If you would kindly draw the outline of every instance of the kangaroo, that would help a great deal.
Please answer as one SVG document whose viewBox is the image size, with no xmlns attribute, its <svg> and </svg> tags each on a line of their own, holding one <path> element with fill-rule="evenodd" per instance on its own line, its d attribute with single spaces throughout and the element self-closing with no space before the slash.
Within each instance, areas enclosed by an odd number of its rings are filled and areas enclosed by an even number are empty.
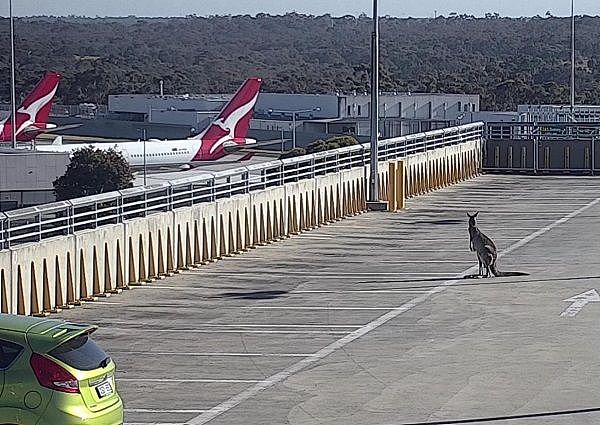
<svg viewBox="0 0 600 425">
<path fill-rule="evenodd" d="M 497 248 L 492 240 L 477 228 L 476 219 L 478 212 L 472 215 L 468 213 L 469 221 L 469 226 L 470 250 L 476 252 L 477 254 L 479 266 L 479 276 L 489 277 L 491 272 L 495 277 L 516 276 L 527 275 L 527 273 L 519 272 L 501 272 L 496 268 L 497 252 Z"/>
<path fill-rule="evenodd" d="M 490 271 L 495 275 L 497 274 L 492 270 L 492 266 L 495 270 L 495 262 L 497 258 L 497 249 L 493 241 L 479 230 L 476 225 L 476 218 L 479 212 L 477 212 L 471 216 L 468 212 L 469 222 L 470 251 L 476 252 L 479 266 L 479 276 L 489 277 Z"/>
</svg>

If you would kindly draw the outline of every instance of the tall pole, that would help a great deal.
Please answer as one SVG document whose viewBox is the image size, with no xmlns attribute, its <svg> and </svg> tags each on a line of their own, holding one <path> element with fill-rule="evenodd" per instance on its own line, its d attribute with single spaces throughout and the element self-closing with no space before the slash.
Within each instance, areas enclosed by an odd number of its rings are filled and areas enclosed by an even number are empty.
<svg viewBox="0 0 600 425">
<path fill-rule="evenodd" d="M 146 138 L 147 140 L 146 128 L 142 128 L 143 148 L 143 178 L 144 186 L 146 186 L 147 182 L 147 177 L 146 156 Z"/>
<path fill-rule="evenodd" d="M 292 148 L 295 149 L 296 147 L 296 122 L 295 118 L 296 116 L 296 112 L 294 111 L 292 111 L 292 117 L 293 135 L 293 139 Z"/>
<path fill-rule="evenodd" d="M 370 132 L 370 182 L 369 201 L 374 202 L 379 200 L 378 167 L 378 135 L 379 131 L 378 124 L 378 103 L 379 81 L 379 36 L 378 13 L 378 0 L 373 0 L 373 30 L 371 40 L 371 48 L 372 52 L 371 65 L 371 96 L 370 115 L 371 119 Z"/>
<path fill-rule="evenodd" d="M 575 29 L 574 6 L 574 0 L 571 0 L 571 80 L 570 103 L 570 107 L 571 121 L 573 122 L 575 121 L 574 116 L 575 92 Z"/>
<path fill-rule="evenodd" d="M 17 149 L 16 132 L 16 124 L 17 120 L 16 113 L 16 103 L 15 80 L 15 60 L 14 37 L 14 30 L 12 0 L 9 0 L 10 30 L 11 52 L 11 90 L 12 118 L 11 125 L 12 145 L 13 149 Z"/>
</svg>

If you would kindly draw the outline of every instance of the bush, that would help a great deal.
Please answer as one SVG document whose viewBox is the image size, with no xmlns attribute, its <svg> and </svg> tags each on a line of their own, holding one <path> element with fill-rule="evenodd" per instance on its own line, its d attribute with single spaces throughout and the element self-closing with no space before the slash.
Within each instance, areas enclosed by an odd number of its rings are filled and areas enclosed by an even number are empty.
<svg viewBox="0 0 600 425">
<path fill-rule="evenodd" d="M 114 150 L 101 150 L 90 146 L 75 151 L 64 175 L 56 179 L 53 183 L 57 200 L 64 200 L 124 189 L 132 186 L 133 176 L 130 165 L 121 153 Z"/>
<path fill-rule="evenodd" d="M 306 147 L 306 149 L 300 148 L 296 148 L 285 153 L 280 156 L 279 159 L 287 158 L 320 152 L 336 149 L 347 146 L 359 145 L 359 142 L 352 136 L 344 135 L 342 136 L 338 136 L 325 140 L 320 139 L 313 142 Z"/>
<path fill-rule="evenodd" d="M 327 150 L 327 142 L 323 141 L 325 140 L 318 140 L 313 142 L 307 146 L 306 151 L 309 155 L 310 154 Z"/>
<path fill-rule="evenodd" d="M 279 156 L 279 159 L 283 159 L 290 158 L 298 156 L 306 155 L 307 153 L 306 149 L 298 147 L 283 153 Z"/>
<path fill-rule="evenodd" d="M 342 136 L 337 136 L 330 139 L 328 139 L 328 142 L 336 144 L 340 147 L 343 147 L 357 145 L 360 143 L 352 136 L 348 135 L 344 135 Z"/>
</svg>

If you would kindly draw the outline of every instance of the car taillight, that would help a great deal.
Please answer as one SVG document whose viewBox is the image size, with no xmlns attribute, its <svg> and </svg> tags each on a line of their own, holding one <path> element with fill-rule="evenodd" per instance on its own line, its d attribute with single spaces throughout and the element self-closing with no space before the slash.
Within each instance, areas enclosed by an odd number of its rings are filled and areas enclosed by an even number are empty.
<svg viewBox="0 0 600 425">
<path fill-rule="evenodd" d="M 34 353 L 31 357 L 30 364 L 37 379 L 41 386 L 54 390 L 69 393 L 80 393 L 79 384 L 76 378 L 69 372 L 59 365 L 47 358 Z"/>
</svg>

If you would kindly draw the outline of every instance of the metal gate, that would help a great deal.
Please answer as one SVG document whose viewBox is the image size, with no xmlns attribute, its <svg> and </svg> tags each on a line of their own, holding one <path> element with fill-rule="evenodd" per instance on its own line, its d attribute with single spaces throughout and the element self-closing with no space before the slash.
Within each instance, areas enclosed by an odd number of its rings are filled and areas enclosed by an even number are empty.
<svg viewBox="0 0 600 425">
<path fill-rule="evenodd" d="M 600 149 L 597 142 L 600 138 L 600 125 L 562 123 L 540 124 L 526 126 L 522 123 L 495 123 L 495 125 L 501 125 L 502 129 L 490 128 L 494 123 L 487 123 L 486 138 L 483 144 L 483 170 L 494 172 L 555 173 L 565 173 L 594 174 L 600 171 Z"/>
</svg>

